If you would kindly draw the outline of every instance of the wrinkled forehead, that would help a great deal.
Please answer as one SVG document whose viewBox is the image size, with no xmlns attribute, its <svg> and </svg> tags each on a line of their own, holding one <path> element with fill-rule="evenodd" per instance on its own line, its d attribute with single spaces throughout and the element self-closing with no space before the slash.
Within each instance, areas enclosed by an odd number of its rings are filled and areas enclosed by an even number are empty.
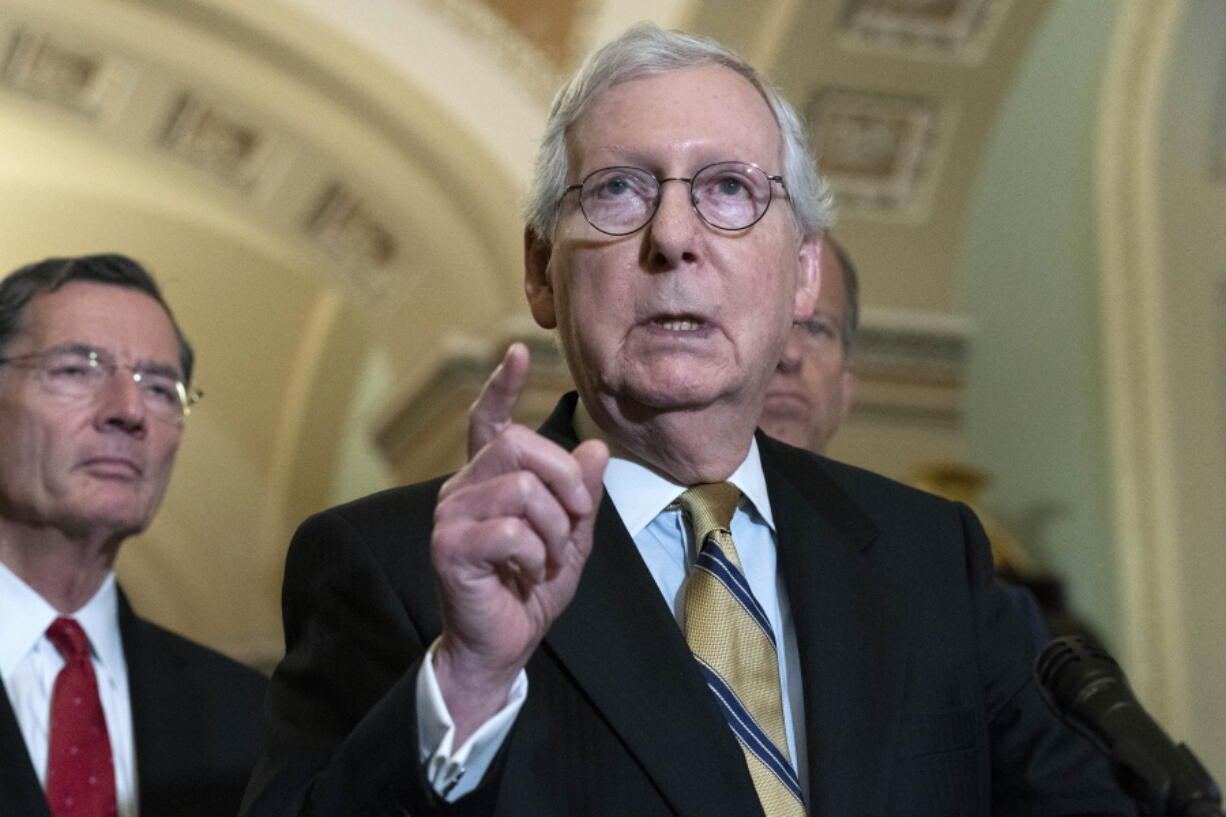
<svg viewBox="0 0 1226 817">
<path fill-rule="evenodd" d="M 163 363 L 179 367 L 178 341 L 170 318 L 162 304 L 141 290 L 87 281 L 73 281 L 52 292 L 41 293 L 31 298 L 22 311 L 17 330 L 9 347 L 28 346 L 27 353 L 68 344 L 79 344 L 107 350 L 124 360 Z"/>
<path fill-rule="evenodd" d="M 646 166 L 656 159 L 677 156 L 691 157 L 698 161 L 742 160 L 755 162 L 776 173 L 781 169 L 783 142 L 779 124 L 763 92 L 745 76 L 715 62 L 697 66 L 628 76 L 607 87 L 592 98 L 567 132 L 567 152 L 572 174 L 619 162 Z"/>
</svg>

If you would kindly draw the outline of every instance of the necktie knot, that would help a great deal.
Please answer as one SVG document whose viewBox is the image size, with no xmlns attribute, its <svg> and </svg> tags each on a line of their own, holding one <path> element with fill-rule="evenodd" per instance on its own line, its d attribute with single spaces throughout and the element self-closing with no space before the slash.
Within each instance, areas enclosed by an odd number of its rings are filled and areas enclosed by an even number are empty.
<svg viewBox="0 0 1226 817">
<path fill-rule="evenodd" d="M 740 499 L 741 492 L 734 484 L 727 482 L 701 484 L 691 487 L 678 498 L 678 503 L 689 515 L 693 531 L 699 545 L 715 530 L 730 531 L 731 521 Z"/>
<path fill-rule="evenodd" d="M 79 623 L 74 619 L 63 617 L 57 617 L 46 631 L 47 637 L 59 651 L 67 664 L 80 660 L 88 660 L 90 655 L 89 640 Z"/>
</svg>

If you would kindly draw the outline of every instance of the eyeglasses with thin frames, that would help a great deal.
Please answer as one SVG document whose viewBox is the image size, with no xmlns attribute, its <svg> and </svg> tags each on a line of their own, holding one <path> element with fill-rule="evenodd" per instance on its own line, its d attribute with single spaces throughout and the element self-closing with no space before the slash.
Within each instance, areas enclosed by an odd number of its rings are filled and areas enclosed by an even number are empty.
<svg viewBox="0 0 1226 817">
<path fill-rule="evenodd" d="M 128 370 L 132 379 L 139 387 L 142 403 L 152 416 L 180 425 L 190 413 L 191 407 L 204 396 L 199 389 L 188 389 L 177 370 L 158 364 L 119 364 L 111 353 L 104 349 L 81 344 L 71 344 L 39 352 L 0 359 L 0 365 L 10 364 L 29 367 L 35 371 L 37 381 L 47 393 L 80 400 L 92 399 L 124 369 Z"/>
<path fill-rule="evenodd" d="M 580 208 L 588 223 L 601 232 L 615 236 L 629 235 L 643 228 L 652 220 L 660 205 L 662 185 L 673 180 L 689 185 L 691 204 L 704 222 L 718 229 L 731 232 L 749 229 L 765 215 L 773 198 L 773 183 L 785 184 L 781 176 L 768 174 L 763 168 L 751 162 L 723 161 L 704 166 L 690 177 L 658 178 L 645 169 L 629 166 L 616 166 L 598 169 L 589 174 L 578 184 L 567 186 L 562 198 L 578 190 Z"/>
</svg>

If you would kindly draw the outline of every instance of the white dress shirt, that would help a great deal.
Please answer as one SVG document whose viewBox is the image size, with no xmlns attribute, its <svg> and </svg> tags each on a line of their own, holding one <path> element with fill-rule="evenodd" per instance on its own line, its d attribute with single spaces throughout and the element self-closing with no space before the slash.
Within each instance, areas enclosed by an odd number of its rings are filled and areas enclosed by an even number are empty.
<svg viewBox="0 0 1226 817">
<path fill-rule="evenodd" d="M 0 671 L 0 676 L 40 783 L 45 787 L 50 733 L 50 709 L 55 680 L 65 662 L 54 644 L 46 637 L 46 630 L 60 614 L 41 596 L 4 565 L 0 564 Z M 138 817 L 134 742 L 127 670 L 118 623 L 118 594 L 113 573 L 109 574 L 92 598 L 70 616 L 80 624 L 90 641 L 92 660 L 114 761 L 118 817 Z"/>
<path fill-rule="evenodd" d="M 782 650 L 778 656 L 788 747 L 804 792 L 808 795 L 806 742 L 795 737 L 804 734 L 803 693 L 795 631 L 782 578 L 777 569 L 776 535 L 756 438 L 743 462 L 729 478 L 744 495 L 731 523 L 733 537 L 749 586 L 767 614 Z M 682 511 L 668 508 L 689 486 L 675 484 L 634 461 L 612 456 L 603 478 L 604 488 L 679 624 L 683 621 L 684 580 L 698 553 Z M 477 787 L 511 728 L 527 693 L 528 680 L 523 670 L 516 679 L 507 706 L 484 724 L 463 746 L 453 752 L 454 726 L 446 709 L 432 666 L 433 645 L 419 672 L 417 692 L 420 754 L 434 790 L 451 802 Z M 584 418 L 577 418 L 577 425 L 587 425 Z"/>
</svg>

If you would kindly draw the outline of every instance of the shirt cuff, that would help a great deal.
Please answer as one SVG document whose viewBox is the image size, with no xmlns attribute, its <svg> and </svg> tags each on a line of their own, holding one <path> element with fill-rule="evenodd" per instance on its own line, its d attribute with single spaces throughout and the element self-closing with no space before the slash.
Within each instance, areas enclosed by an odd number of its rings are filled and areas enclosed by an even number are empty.
<svg viewBox="0 0 1226 817">
<path fill-rule="evenodd" d="M 476 788 L 484 777 L 493 759 L 505 740 L 526 697 L 528 685 L 526 671 L 520 670 L 509 691 L 506 705 L 480 726 L 458 749 L 454 748 L 455 725 L 447 708 L 433 668 L 433 657 L 437 641 L 428 650 L 418 674 L 416 692 L 419 750 L 428 780 L 436 793 L 448 802 L 453 802 Z"/>
</svg>

